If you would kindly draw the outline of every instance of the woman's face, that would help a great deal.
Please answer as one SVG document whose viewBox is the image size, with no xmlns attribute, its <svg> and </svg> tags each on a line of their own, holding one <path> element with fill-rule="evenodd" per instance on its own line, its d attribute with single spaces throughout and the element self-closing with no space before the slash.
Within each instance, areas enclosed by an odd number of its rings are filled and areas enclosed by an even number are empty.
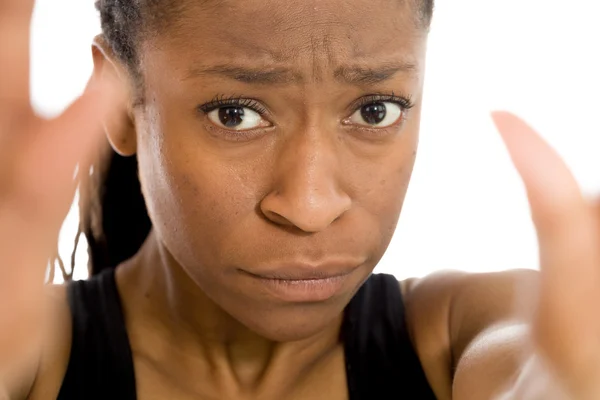
<svg viewBox="0 0 600 400">
<path fill-rule="evenodd" d="M 168 30 L 148 39 L 140 49 L 146 102 L 136 113 L 137 147 L 143 188 L 155 230 L 170 253 L 209 298 L 249 328 L 273 340 L 294 340 L 316 333 L 338 316 L 381 258 L 392 237 L 405 196 L 417 150 L 427 32 L 417 25 L 411 0 L 321 0 L 299 1 L 261 0 L 190 1 Z M 306 282 L 283 282 L 268 278 L 309 279 L 342 274 L 343 278 Z"/>
</svg>

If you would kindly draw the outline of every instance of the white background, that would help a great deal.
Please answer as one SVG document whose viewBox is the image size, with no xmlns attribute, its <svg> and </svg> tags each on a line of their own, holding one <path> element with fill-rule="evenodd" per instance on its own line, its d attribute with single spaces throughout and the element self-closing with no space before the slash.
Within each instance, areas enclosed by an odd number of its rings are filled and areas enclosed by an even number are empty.
<svg viewBox="0 0 600 400">
<path fill-rule="evenodd" d="M 536 242 L 522 185 L 489 118 L 492 109 L 509 109 L 524 117 L 554 145 L 568 162 L 585 190 L 590 193 L 600 193 L 600 0 L 438 0 L 430 41 L 425 103 L 420 154 L 398 229 L 388 252 L 378 267 L 378 271 L 392 273 L 399 278 L 425 275 L 436 270 L 448 268 L 482 272 L 516 268 L 537 268 Z M 49 116 L 57 114 L 80 93 L 91 71 L 90 41 L 100 28 L 92 0 L 38 0 L 33 21 L 33 101 L 39 112 Z M 77 221 L 73 212 L 65 224 L 60 245 L 63 257 L 68 260 Z M 85 277 L 86 254 L 83 248 L 78 254 L 79 272 L 76 277 Z"/>
</svg>

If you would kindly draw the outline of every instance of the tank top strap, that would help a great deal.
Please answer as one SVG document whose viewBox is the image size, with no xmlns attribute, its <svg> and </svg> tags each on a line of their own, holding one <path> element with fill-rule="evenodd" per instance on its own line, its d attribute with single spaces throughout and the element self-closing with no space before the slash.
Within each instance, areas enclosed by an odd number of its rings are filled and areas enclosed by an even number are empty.
<svg viewBox="0 0 600 400">
<path fill-rule="evenodd" d="M 137 400 L 132 352 L 127 334 L 119 295 L 117 289 L 114 269 L 109 269 L 89 280 L 73 282 L 68 285 L 68 300 L 72 315 L 72 346 L 68 368 L 57 400 L 101 400 L 112 399 Z"/>
<path fill-rule="evenodd" d="M 393 276 L 380 274 L 371 276 L 354 297 L 346 309 L 341 333 L 345 348 L 346 368 L 350 400 L 380 400 L 404 398 L 408 399 L 435 400 L 409 336 L 405 320 L 404 304 L 398 282 Z M 97 400 L 114 399 L 133 400 L 137 398 L 132 354 L 127 334 L 120 300 L 115 280 L 114 270 L 108 270 L 89 280 L 71 283 L 68 288 L 68 299 L 72 314 L 73 332 L 70 360 L 58 400 Z"/>
<path fill-rule="evenodd" d="M 394 276 L 383 274 L 372 274 L 347 306 L 342 333 L 346 356 L 346 369 L 350 396 L 350 400 L 365 400 L 376 399 L 381 400 L 404 399 L 435 400 L 436 398 L 428 382 L 410 338 L 406 321 L 404 303 L 399 283 Z"/>
</svg>

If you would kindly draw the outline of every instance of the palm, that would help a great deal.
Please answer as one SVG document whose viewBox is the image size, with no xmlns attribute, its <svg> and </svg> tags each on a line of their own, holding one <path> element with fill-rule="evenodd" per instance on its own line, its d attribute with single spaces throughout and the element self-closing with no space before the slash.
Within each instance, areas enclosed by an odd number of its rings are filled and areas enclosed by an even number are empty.
<svg viewBox="0 0 600 400">
<path fill-rule="evenodd" d="M 28 323 L 37 319 L 33 314 L 41 310 L 42 297 L 41 290 L 47 258 L 51 255 L 55 246 L 60 225 L 70 205 L 75 188 L 73 176 L 77 163 L 87 156 L 102 132 L 101 121 L 109 110 L 114 96 L 107 95 L 106 84 L 95 78 L 85 94 L 78 100 L 60 117 L 51 121 L 45 121 L 35 116 L 29 98 L 29 30 L 33 0 L 0 0 L 0 326 L 10 323 L 11 332 L 0 330 L 0 353 L 3 357 L 10 351 L 19 350 L 13 345 L 22 333 L 26 332 Z"/>
<path fill-rule="evenodd" d="M 494 118 L 526 187 L 539 240 L 541 265 L 541 288 L 537 313 L 532 326 L 535 343 L 556 374 L 563 379 L 563 384 L 573 399 L 600 399 L 600 316 L 597 311 L 600 306 L 600 203 L 588 201 L 582 195 L 575 180 L 560 158 L 534 131 L 518 118 L 508 113 L 495 113 Z"/>
</svg>

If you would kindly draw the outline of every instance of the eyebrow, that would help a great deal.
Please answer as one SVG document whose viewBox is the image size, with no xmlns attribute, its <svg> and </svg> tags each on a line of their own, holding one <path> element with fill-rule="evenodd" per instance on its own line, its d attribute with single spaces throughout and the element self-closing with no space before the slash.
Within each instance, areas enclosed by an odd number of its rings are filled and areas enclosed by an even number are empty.
<svg viewBox="0 0 600 400">
<path fill-rule="evenodd" d="M 288 68 L 279 67 L 271 68 L 252 68 L 241 66 L 223 64 L 214 66 L 192 69 L 189 73 L 187 78 L 206 75 L 217 75 L 244 83 L 259 85 L 281 85 L 302 83 L 304 80 L 301 73 Z M 343 66 L 339 67 L 335 70 L 333 75 L 336 80 L 342 83 L 358 86 L 371 85 L 377 84 L 388 80 L 400 72 L 410 74 L 414 74 L 417 70 L 416 64 L 403 62 L 401 63 L 392 63 L 374 67 L 362 66 L 358 65 L 352 66 Z"/>
<path fill-rule="evenodd" d="M 407 62 L 400 63 L 388 64 L 376 67 L 375 68 L 363 66 L 343 66 L 336 69 L 333 76 L 340 82 L 357 86 L 377 84 L 388 80 L 400 72 L 408 74 L 413 74 L 417 72 L 417 67 L 415 64 Z"/>
<path fill-rule="evenodd" d="M 189 77 L 208 75 L 218 75 L 244 83 L 262 85 L 279 85 L 284 84 L 297 83 L 302 80 L 301 76 L 290 69 L 284 68 L 271 68 L 261 69 L 230 65 L 218 65 L 205 68 L 195 69 L 190 72 Z"/>
</svg>

